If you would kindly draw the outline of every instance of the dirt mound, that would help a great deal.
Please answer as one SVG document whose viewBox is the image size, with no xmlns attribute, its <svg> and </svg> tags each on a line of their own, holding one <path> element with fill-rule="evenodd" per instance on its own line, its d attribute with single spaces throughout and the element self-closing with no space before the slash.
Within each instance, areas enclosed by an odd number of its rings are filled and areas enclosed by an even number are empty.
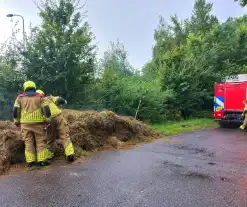
<svg viewBox="0 0 247 207">
<path fill-rule="evenodd" d="M 159 135 L 153 131 L 145 124 L 131 117 L 118 116 L 118 115 L 110 111 L 97 112 L 95 111 L 87 111 L 83 112 L 70 110 L 64 110 L 63 114 L 67 121 L 70 128 L 71 139 L 75 147 L 77 155 L 80 155 L 81 149 L 90 151 L 102 148 L 107 146 L 116 147 L 123 145 L 126 142 L 131 141 L 140 142 L 151 138 L 155 138 Z M 11 164 L 15 163 L 24 162 L 24 142 L 21 140 L 20 131 L 12 122 L 6 121 L 0 121 L 0 172 L 3 172 L 7 170 Z M 56 155 L 63 153 L 63 149 L 59 139 L 57 139 L 55 149 Z M 51 136 L 57 136 L 55 133 Z"/>
</svg>

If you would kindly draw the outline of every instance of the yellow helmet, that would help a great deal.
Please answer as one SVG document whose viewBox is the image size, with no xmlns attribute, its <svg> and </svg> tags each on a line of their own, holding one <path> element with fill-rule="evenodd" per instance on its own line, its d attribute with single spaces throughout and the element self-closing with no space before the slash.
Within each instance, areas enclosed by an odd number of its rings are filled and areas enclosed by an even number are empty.
<svg viewBox="0 0 247 207">
<path fill-rule="evenodd" d="M 45 95 L 43 94 L 45 93 L 41 90 L 36 90 L 36 93 L 41 94 Z"/>
<path fill-rule="evenodd" d="M 36 84 L 32 81 L 26 81 L 23 85 L 24 90 L 25 92 L 28 88 L 32 88 L 36 89 Z"/>
</svg>

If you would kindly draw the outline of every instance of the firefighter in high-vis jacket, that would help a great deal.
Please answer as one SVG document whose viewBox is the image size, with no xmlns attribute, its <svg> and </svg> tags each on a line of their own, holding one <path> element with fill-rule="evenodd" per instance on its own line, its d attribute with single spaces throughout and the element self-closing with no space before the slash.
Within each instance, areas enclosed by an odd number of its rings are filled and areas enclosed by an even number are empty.
<svg viewBox="0 0 247 207">
<path fill-rule="evenodd" d="M 61 97 L 57 96 L 46 96 L 47 103 L 48 101 L 49 103 L 49 107 L 51 111 L 51 128 L 52 133 L 50 134 L 53 136 L 48 137 L 48 138 L 47 142 L 49 146 L 51 146 L 50 150 L 53 154 L 53 150 L 55 142 L 56 137 L 55 137 L 53 132 L 56 130 L 58 132 L 58 136 L 61 141 L 64 148 L 67 159 L 70 162 L 74 161 L 74 148 L 72 143 L 70 139 L 69 130 L 69 128 L 67 122 L 63 116 L 61 109 L 57 106 L 68 103 L 67 102 L 67 101 Z M 37 90 L 37 92 L 43 95 L 45 95 L 43 91 L 41 90 Z"/>
<path fill-rule="evenodd" d="M 44 95 L 38 94 L 36 91 L 36 87 L 35 83 L 31 81 L 28 81 L 23 84 L 24 89 L 24 93 L 19 95 L 16 100 L 13 109 L 13 114 L 14 122 L 17 127 L 21 126 L 21 134 L 22 138 L 25 143 L 25 155 L 26 161 L 29 167 L 31 167 L 37 164 L 40 166 L 45 166 L 49 164 L 48 157 L 49 159 L 50 154 L 47 148 L 45 137 L 45 125 L 50 123 L 51 117 L 51 112 L 49 107 L 49 103 L 45 99 Z M 34 147 L 34 140 L 36 145 Z"/>
<path fill-rule="evenodd" d="M 241 130 L 244 130 L 247 125 L 247 100 L 244 100 L 243 102 L 245 106 L 244 110 L 242 114 L 243 120 L 244 120 L 242 125 L 240 127 Z"/>
</svg>

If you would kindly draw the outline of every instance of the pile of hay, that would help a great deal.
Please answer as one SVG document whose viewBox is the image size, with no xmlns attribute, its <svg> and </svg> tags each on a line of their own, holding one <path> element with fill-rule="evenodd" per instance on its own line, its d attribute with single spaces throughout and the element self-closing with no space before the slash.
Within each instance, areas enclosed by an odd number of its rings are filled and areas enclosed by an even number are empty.
<svg viewBox="0 0 247 207">
<path fill-rule="evenodd" d="M 131 117 L 126 117 L 120 116 L 110 111 L 97 112 L 95 111 L 87 111 L 83 112 L 70 110 L 64 110 L 63 114 L 69 124 L 71 139 L 76 149 L 76 153 L 80 154 L 81 149 L 89 151 L 96 150 L 107 146 L 116 147 L 120 146 L 129 141 L 138 142 L 159 137 L 155 132 L 145 124 Z M 20 131 L 12 122 L 4 121 L 0 121 L 0 172 L 4 172 L 9 168 L 11 164 L 22 162 L 24 162 L 24 145 L 21 139 Z M 59 139 L 56 142 L 56 155 L 63 153 L 63 149 Z"/>
<path fill-rule="evenodd" d="M 7 121 L 0 121 L 0 173 L 4 172 L 9 169 L 10 165 L 16 163 L 23 162 L 24 160 L 24 144 L 21 138 L 19 129 L 11 122 Z"/>
</svg>

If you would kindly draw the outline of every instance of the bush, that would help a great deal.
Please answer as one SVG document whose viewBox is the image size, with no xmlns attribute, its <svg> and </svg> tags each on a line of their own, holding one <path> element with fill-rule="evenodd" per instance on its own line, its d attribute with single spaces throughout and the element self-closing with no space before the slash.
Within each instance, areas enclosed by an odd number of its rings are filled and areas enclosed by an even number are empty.
<svg viewBox="0 0 247 207">
<path fill-rule="evenodd" d="M 164 113 L 164 103 L 173 95 L 168 91 L 162 91 L 160 85 L 158 81 L 149 81 L 145 80 L 140 76 L 134 76 L 122 77 L 115 77 L 114 81 L 110 79 L 103 79 L 97 83 L 93 89 L 94 93 L 92 95 L 91 100 L 98 100 L 91 105 L 98 104 L 99 108 L 106 108 L 115 112 L 119 114 L 131 116 L 135 116 L 136 111 L 140 101 L 140 106 L 137 118 L 143 120 L 154 122 L 159 122 L 163 121 L 167 118 Z"/>
</svg>

